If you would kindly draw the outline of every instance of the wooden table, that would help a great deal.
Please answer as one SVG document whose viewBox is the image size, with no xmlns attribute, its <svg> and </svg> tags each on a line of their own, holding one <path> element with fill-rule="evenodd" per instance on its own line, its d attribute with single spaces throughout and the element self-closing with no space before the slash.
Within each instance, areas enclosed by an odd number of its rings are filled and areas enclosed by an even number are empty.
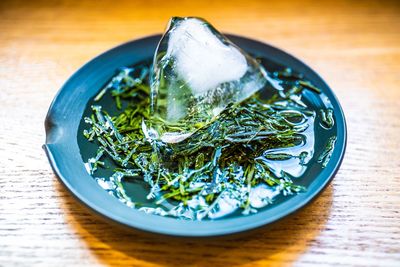
<svg viewBox="0 0 400 267">
<path fill-rule="evenodd" d="M 2 1 L 0 7 L 0 266 L 69 266 L 73 265 L 170 266 L 216 266 L 317 265 L 400 266 L 400 3 L 395 1 L 233 1 L 220 2 L 214 1 L 138 1 Z M 175 15 L 192 15 L 204 17 L 221 30 L 262 40 L 292 53 L 306 62 L 324 77 L 337 94 L 346 114 L 349 135 L 347 152 L 340 170 L 331 184 L 316 201 L 298 213 L 256 233 L 222 239 L 198 241 L 167 238 L 134 233 L 114 227 L 91 215 L 72 198 L 55 177 L 41 148 L 45 138 L 43 122 L 50 103 L 59 88 L 78 67 L 96 55 L 122 42 L 162 31 L 169 17 Z"/>
</svg>

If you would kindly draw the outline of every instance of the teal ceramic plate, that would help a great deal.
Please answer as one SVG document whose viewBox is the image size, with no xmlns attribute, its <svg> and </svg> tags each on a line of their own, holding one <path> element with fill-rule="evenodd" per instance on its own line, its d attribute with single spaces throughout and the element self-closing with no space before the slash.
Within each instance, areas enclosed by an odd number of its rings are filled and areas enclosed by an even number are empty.
<svg viewBox="0 0 400 267">
<path fill-rule="evenodd" d="M 130 208 L 103 190 L 86 170 L 84 164 L 88 156 L 95 153 L 96 147 L 85 139 L 82 134 L 82 117 L 87 114 L 93 98 L 119 68 L 150 60 L 161 37 L 159 34 L 123 44 L 100 55 L 86 64 L 73 75 L 65 84 L 58 93 L 52 103 L 45 121 L 46 135 L 46 143 L 44 147 L 54 171 L 69 191 L 81 202 L 93 211 L 117 223 L 133 228 L 155 233 L 179 236 L 213 236 L 230 234 L 256 228 L 276 221 L 298 210 L 306 205 L 324 189 L 338 170 L 345 152 L 346 140 L 346 126 L 343 112 L 337 99 L 325 82 L 309 67 L 294 57 L 278 49 L 263 43 L 242 37 L 230 35 L 228 37 L 239 46 L 252 54 L 263 58 L 269 69 L 286 66 L 302 74 L 315 85 L 319 87 L 333 106 L 335 121 L 334 127 L 328 131 L 316 131 L 315 158 L 322 152 L 329 137 L 334 134 L 338 137 L 329 163 L 325 168 L 321 168 L 321 164 L 316 163 L 310 166 L 305 174 L 295 183 L 305 186 L 307 190 L 296 195 L 276 199 L 273 204 L 262 209 L 256 214 L 245 216 L 237 215 L 216 220 L 190 221 L 152 215 Z M 325 101 L 315 94 L 304 94 L 308 102 L 314 105 L 318 105 Z M 129 189 L 133 195 L 144 195 L 144 189 L 138 187 Z"/>
</svg>

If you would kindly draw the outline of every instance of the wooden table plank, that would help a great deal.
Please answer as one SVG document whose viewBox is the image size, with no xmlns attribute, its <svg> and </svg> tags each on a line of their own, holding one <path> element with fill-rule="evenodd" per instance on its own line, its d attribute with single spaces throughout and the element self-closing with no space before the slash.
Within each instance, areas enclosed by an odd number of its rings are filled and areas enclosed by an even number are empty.
<svg viewBox="0 0 400 267">
<path fill-rule="evenodd" d="M 396 1 L 225 1 L 204 1 L 197 3 L 190 1 L 70 1 L 4 1 L 0 3 L 0 241 L 0 266 L 67 266 L 76 265 L 167 266 L 172 265 L 247 266 L 284 265 L 400 266 L 400 104 L 400 4 Z M 341 168 L 333 182 L 316 201 L 300 212 L 271 226 L 243 236 L 201 241 L 174 239 L 127 231 L 114 227 L 91 215 L 74 200 L 56 179 L 41 148 L 44 138 L 43 121 L 49 105 L 58 89 L 75 70 L 94 56 L 122 42 L 162 31 L 169 17 L 174 15 L 192 15 L 205 17 L 221 30 L 262 40 L 290 52 L 306 62 L 322 75 L 334 90 L 343 106 L 348 124 L 349 137 L 347 152 Z"/>
</svg>

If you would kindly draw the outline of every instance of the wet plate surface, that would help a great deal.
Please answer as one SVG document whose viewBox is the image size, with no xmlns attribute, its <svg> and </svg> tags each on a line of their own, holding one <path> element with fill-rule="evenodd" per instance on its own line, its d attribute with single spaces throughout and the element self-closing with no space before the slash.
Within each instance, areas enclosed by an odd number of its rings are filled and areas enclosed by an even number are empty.
<svg viewBox="0 0 400 267">
<path fill-rule="evenodd" d="M 321 89 L 322 94 L 316 94 L 308 91 L 303 94 L 303 100 L 316 109 L 320 107 L 326 107 L 328 102 L 332 109 L 335 123 L 331 129 L 315 128 L 315 140 L 314 155 L 305 173 L 294 182 L 305 187 L 307 191 L 294 195 L 285 197 L 281 196 L 277 197 L 272 204 L 261 209 L 255 214 L 244 216 L 239 213 L 215 220 L 194 221 L 177 219 L 148 214 L 129 207 L 105 191 L 85 169 L 85 161 L 94 154 L 97 148 L 95 144 L 88 142 L 82 134 L 84 124 L 81 119 L 90 114 L 93 99 L 119 68 L 151 60 L 159 40 L 161 36 L 157 35 L 126 43 L 102 54 L 85 65 L 72 76 L 61 89 L 51 105 L 46 121 L 46 140 L 45 149 L 54 170 L 60 179 L 75 197 L 95 212 L 123 225 L 151 232 L 181 236 L 209 236 L 231 234 L 251 229 L 271 223 L 296 211 L 311 201 L 330 181 L 338 169 L 344 154 L 346 142 L 346 127 L 343 112 L 334 94 L 321 78 L 305 64 L 282 51 L 263 43 L 241 37 L 228 35 L 231 40 L 246 51 L 258 57 L 263 58 L 262 62 L 271 71 L 289 67 L 294 71 L 302 74 L 317 87 Z M 317 161 L 332 136 L 336 136 L 336 142 L 330 158 L 325 168 Z M 127 184 L 125 190 L 134 199 L 144 199 L 147 193 L 146 189 L 139 184 Z M 115 110 L 115 105 L 111 98 L 104 98 L 100 104 L 108 110 Z M 108 175 L 105 170 L 100 175 Z"/>
</svg>

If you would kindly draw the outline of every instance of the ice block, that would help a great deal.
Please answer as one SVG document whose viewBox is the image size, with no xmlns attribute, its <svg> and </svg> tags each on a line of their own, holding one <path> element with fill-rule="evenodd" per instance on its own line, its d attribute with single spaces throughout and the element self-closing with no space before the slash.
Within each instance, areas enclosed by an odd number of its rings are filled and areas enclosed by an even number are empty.
<svg viewBox="0 0 400 267">
<path fill-rule="evenodd" d="M 179 142 L 187 138 L 195 131 L 213 119 L 229 104 L 242 101 L 250 96 L 266 85 L 267 81 L 267 73 L 257 60 L 241 49 L 229 40 L 204 19 L 192 17 L 173 17 L 168 24 L 167 29 L 159 43 L 154 57 L 152 71 L 150 76 L 151 88 L 151 103 L 152 125 L 162 140 L 169 143 Z"/>
</svg>

